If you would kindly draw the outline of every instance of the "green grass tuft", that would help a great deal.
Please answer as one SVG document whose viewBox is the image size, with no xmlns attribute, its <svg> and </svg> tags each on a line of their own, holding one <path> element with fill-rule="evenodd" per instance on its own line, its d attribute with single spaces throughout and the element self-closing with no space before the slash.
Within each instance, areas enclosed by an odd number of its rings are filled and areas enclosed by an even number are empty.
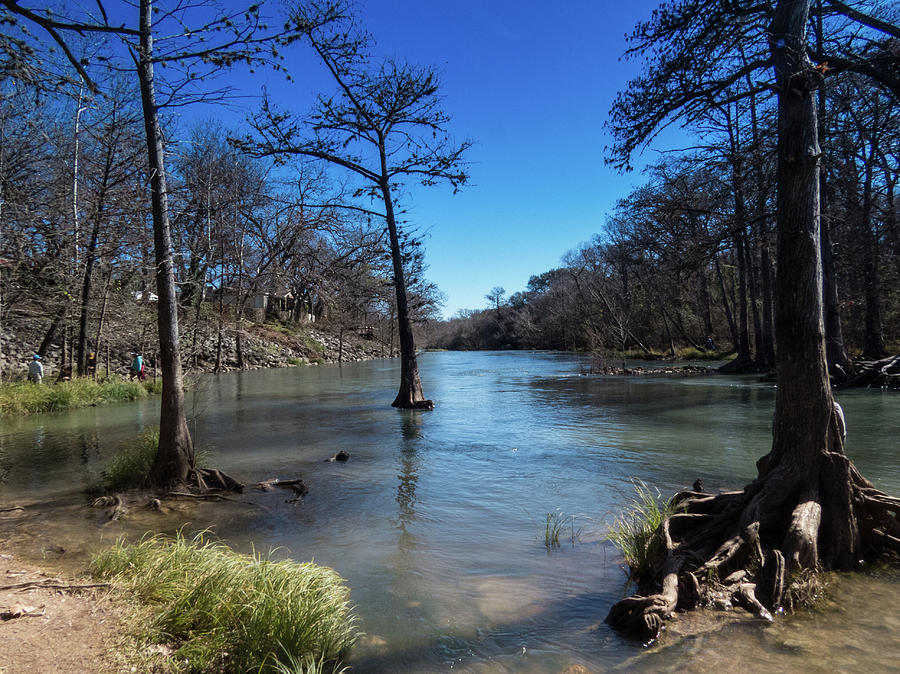
<svg viewBox="0 0 900 674">
<path fill-rule="evenodd" d="M 114 377 L 104 381 L 99 381 L 89 378 L 79 378 L 64 382 L 36 384 L 29 382 L 18 382 L 0 386 L 0 416 L 19 416 L 61 411 L 84 407 L 137 400 L 161 389 L 161 382 L 147 382 L 128 381 L 119 377 Z"/>
<path fill-rule="evenodd" d="M 635 496 L 627 505 L 623 513 L 615 518 L 606 537 L 622 551 L 630 572 L 630 579 L 639 582 L 652 572 L 652 563 L 664 549 L 659 529 L 664 519 L 676 513 L 678 509 L 672 499 L 664 500 L 658 489 L 652 488 L 640 480 L 632 480 L 635 492 Z"/>
<path fill-rule="evenodd" d="M 575 515 L 567 514 L 559 510 L 546 513 L 543 530 L 544 542 L 545 547 L 551 549 L 560 547 L 560 540 L 561 536 L 570 541 L 573 546 L 579 540 L 582 531 L 581 528 L 576 529 L 575 523 L 576 519 Z"/>
<path fill-rule="evenodd" d="M 677 350 L 677 356 L 680 360 L 697 361 L 715 361 L 728 359 L 734 357 L 730 351 L 708 351 L 710 350 L 703 351 L 693 348 L 685 348 Z"/>
<path fill-rule="evenodd" d="M 158 450 L 159 442 L 159 429 L 148 429 L 138 438 L 136 443 L 125 447 L 115 456 L 111 460 L 101 472 L 101 484 L 107 491 L 123 491 L 144 486 Z"/>
<path fill-rule="evenodd" d="M 144 537 L 137 545 L 121 543 L 94 558 L 90 567 L 93 575 L 134 593 L 142 603 L 152 606 L 153 618 L 146 626 L 146 640 L 177 646 L 174 656 L 194 672 L 215 668 L 232 671 L 322 671 L 325 663 L 336 662 L 345 655 L 357 637 L 356 622 L 349 603 L 349 588 L 333 570 L 310 563 L 271 560 L 262 555 L 241 555 L 201 534 L 189 540 L 179 533 L 174 539 L 158 535 Z"/>
</svg>

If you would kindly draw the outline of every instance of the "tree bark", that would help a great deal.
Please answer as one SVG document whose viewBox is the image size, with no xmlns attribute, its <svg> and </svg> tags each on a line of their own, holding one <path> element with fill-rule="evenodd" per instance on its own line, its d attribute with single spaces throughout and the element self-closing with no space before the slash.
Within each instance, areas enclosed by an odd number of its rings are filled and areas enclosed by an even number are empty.
<svg viewBox="0 0 900 674">
<path fill-rule="evenodd" d="M 403 263 L 389 182 L 385 176 L 381 181 L 380 186 L 385 207 L 386 218 L 389 234 L 397 308 L 397 323 L 400 343 L 401 375 L 400 387 L 392 406 L 404 409 L 431 409 L 435 406 L 432 401 L 426 399 L 423 392 L 419 375 L 413 332 L 409 315 Z M 383 176 L 386 171 L 386 158 L 382 150 L 382 158 Z"/>
<path fill-rule="evenodd" d="M 675 496 L 676 513 L 665 518 L 655 534 L 659 550 L 638 570 L 641 585 L 663 581 L 658 594 L 624 599 L 613 606 L 606 620 L 616 628 L 653 638 L 677 606 L 691 607 L 718 597 L 730 597 L 759 617 L 771 621 L 772 611 L 791 601 L 786 585 L 797 582 L 795 571 L 854 567 L 864 553 L 895 554 L 900 548 L 900 500 L 876 490 L 855 468 L 843 452 L 844 416 L 833 400 L 826 365 L 821 276 L 819 190 L 819 149 L 813 92 L 822 79 L 805 58 L 805 33 L 810 0 L 778 0 L 770 30 L 771 50 L 775 65 L 779 112 L 777 206 L 778 271 L 776 286 L 777 387 L 772 449 L 758 464 L 758 477 L 741 491 L 712 495 L 686 491 Z"/>
<path fill-rule="evenodd" d="M 778 91 L 779 129 L 778 133 L 777 252 L 776 303 L 775 310 L 777 387 L 772 458 L 774 463 L 784 459 L 798 468 L 811 465 L 826 446 L 825 436 L 833 404 L 825 363 L 824 331 L 821 283 L 819 177 L 820 148 L 818 143 L 816 109 L 808 78 L 805 50 L 806 23 L 809 9 L 809 0 L 779 0 L 771 28 L 772 47 Z"/>
<path fill-rule="evenodd" d="M 171 228 L 169 219 L 163 145 L 155 96 L 153 67 L 152 0 L 140 0 L 140 47 L 138 63 L 138 72 L 148 152 L 149 174 L 151 188 L 158 302 L 158 323 L 162 385 L 159 446 L 150 475 L 151 483 L 158 487 L 167 487 L 185 482 L 194 466 L 194 451 L 185 415 L 182 371 L 179 348 L 177 303 L 175 287 Z"/>
<path fill-rule="evenodd" d="M 877 236 L 873 230 L 872 216 L 873 204 L 872 188 L 875 156 L 877 151 L 877 143 L 875 137 L 869 140 L 871 145 L 868 160 L 865 164 L 863 191 L 863 201 L 860 217 L 860 235 L 863 240 L 864 258 L 863 271 L 865 290 L 865 338 L 863 356 L 868 359 L 877 360 L 886 355 L 883 331 L 878 256 L 878 245 Z"/>
</svg>

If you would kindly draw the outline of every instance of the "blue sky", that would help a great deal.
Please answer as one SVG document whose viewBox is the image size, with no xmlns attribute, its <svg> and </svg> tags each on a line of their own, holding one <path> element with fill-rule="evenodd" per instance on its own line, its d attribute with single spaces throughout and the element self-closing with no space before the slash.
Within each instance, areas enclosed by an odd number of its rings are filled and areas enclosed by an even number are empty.
<svg viewBox="0 0 900 674">
<path fill-rule="evenodd" d="M 615 95 L 639 69 L 638 63 L 620 61 L 627 33 L 657 6 L 656 0 L 538 2 L 534 0 L 358 0 L 362 24 L 375 36 L 377 55 L 436 66 L 441 72 L 445 109 L 453 118 L 451 130 L 459 141 L 469 137 L 475 144 L 469 155 L 472 184 L 454 196 L 450 187 L 410 187 L 401 204 L 411 225 L 430 234 L 426 242 L 429 276 L 447 296 L 444 316 L 487 306 L 484 295 L 495 286 L 503 286 L 508 294 L 524 289 L 529 277 L 557 266 L 565 253 L 599 232 L 611 207 L 642 179 L 640 174 L 620 175 L 604 165 L 604 147 L 611 142 L 603 126 Z M 269 90 L 280 103 L 301 113 L 308 109 L 312 92 L 325 81 L 316 72 L 318 64 L 300 51 L 288 66 L 298 84 L 286 85 L 281 76 L 269 75 Z"/>
<path fill-rule="evenodd" d="M 639 20 L 648 18 L 657 3 L 647 0 L 624 2 L 574 0 L 565 2 L 458 0 L 454 2 L 379 0 L 362 5 L 365 22 L 378 41 L 378 52 L 442 68 L 446 110 L 453 116 L 453 133 L 476 141 L 470 155 L 472 184 L 454 196 L 448 187 L 417 188 L 410 191 L 409 220 L 430 232 L 427 246 L 428 276 L 447 294 L 446 317 L 463 308 L 483 308 L 487 303 L 483 296 L 494 286 L 503 286 L 509 294 L 524 288 L 530 276 L 558 266 L 562 255 L 600 230 L 607 211 L 641 179 L 640 174 L 620 175 L 603 164 L 604 145 L 610 144 L 603 125 L 616 93 L 637 72 L 638 64 L 618 61 L 625 48 L 625 36 Z"/>
</svg>

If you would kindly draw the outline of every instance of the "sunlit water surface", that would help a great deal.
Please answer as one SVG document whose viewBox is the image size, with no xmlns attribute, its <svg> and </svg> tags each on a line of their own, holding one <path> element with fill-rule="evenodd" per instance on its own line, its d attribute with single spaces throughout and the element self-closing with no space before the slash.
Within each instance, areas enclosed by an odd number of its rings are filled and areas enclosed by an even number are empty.
<svg viewBox="0 0 900 674">
<path fill-rule="evenodd" d="M 208 528 L 239 551 L 278 549 L 274 555 L 333 566 L 348 581 L 365 636 L 347 659 L 356 671 L 578 672 L 620 668 L 644 671 L 886 671 L 900 664 L 898 575 L 874 572 L 837 577 L 825 607 L 768 625 L 742 621 L 712 630 L 708 616 L 680 618 L 657 646 L 647 649 L 612 632 L 601 622 L 612 603 L 622 596 L 624 579 L 617 550 L 604 540 L 608 522 L 633 495 L 632 479 L 642 480 L 668 494 L 702 478 L 707 489 L 739 488 L 755 475 L 755 460 L 769 448 L 775 388 L 747 377 L 632 378 L 580 376 L 584 360 L 572 354 L 504 352 L 422 354 L 419 365 L 427 393 L 438 405 L 432 413 L 391 409 L 400 364 L 389 361 L 238 373 L 202 379 L 188 403 L 196 446 L 207 452 L 209 463 L 251 484 L 271 477 L 303 477 L 311 489 L 303 501 L 289 505 L 287 493 L 247 490 L 240 503 L 188 504 L 169 516 L 135 510 L 125 521 L 104 523 L 101 513 L 86 507 L 81 491 L 113 453 L 158 419 L 158 400 L 6 422 L 0 434 L 0 502 L 26 504 L 25 512 L 0 516 L 0 544 L 23 554 L 83 565 L 88 554 L 123 534 L 174 530 L 187 515 L 190 531 Z M 871 390 L 837 394 L 849 422 L 848 452 L 862 472 L 887 492 L 900 492 L 896 449 L 900 396 Z M 559 549 L 546 550 L 542 534 L 548 511 L 576 515 Z M 324 461 L 342 448 L 352 455 L 346 464 Z"/>
</svg>

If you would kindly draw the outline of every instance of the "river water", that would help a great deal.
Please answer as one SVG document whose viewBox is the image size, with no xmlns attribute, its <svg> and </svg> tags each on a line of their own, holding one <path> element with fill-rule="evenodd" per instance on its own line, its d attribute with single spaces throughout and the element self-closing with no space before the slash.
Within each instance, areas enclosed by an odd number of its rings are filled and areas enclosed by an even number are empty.
<svg viewBox="0 0 900 674">
<path fill-rule="evenodd" d="M 632 480 L 641 480 L 668 494 L 702 479 L 707 490 L 742 487 L 755 473 L 755 460 L 769 448 L 775 388 L 747 377 L 699 376 L 680 378 L 581 376 L 583 357 L 555 352 L 423 353 L 419 362 L 426 392 L 438 405 L 433 412 L 398 411 L 389 407 L 400 375 L 397 360 L 235 373 L 202 378 L 188 401 L 195 444 L 209 455 L 207 462 L 246 482 L 302 476 L 311 490 L 300 503 L 287 503 L 290 493 L 246 491 L 242 503 L 188 504 L 167 515 L 134 510 L 125 520 L 106 523 L 80 492 L 107 459 L 145 427 L 158 423 L 158 400 L 4 422 L 0 436 L 0 502 L 26 505 L 25 511 L 0 518 L 0 545 L 22 554 L 82 566 L 90 553 L 124 533 L 136 537 L 147 530 L 172 531 L 188 519 L 187 532 L 207 528 L 241 551 L 275 549 L 274 555 L 333 566 L 349 582 L 365 636 L 347 659 L 354 671 L 595 672 L 617 669 L 644 671 L 889 671 L 900 663 L 900 616 L 897 573 L 874 570 L 835 578 L 823 607 L 766 625 L 742 619 L 721 627 L 721 615 L 680 618 L 651 649 L 621 638 L 601 622 L 625 588 L 618 551 L 604 539 L 610 520 L 633 495 Z M 847 451 L 861 471 L 883 490 L 900 493 L 900 469 L 895 458 L 900 396 L 874 391 L 838 393 L 849 423 Z M 576 516 L 555 550 L 544 546 L 544 523 L 549 512 Z M 352 455 L 347 464 L 324 461 L 342 448 Z"/>
</svg>

